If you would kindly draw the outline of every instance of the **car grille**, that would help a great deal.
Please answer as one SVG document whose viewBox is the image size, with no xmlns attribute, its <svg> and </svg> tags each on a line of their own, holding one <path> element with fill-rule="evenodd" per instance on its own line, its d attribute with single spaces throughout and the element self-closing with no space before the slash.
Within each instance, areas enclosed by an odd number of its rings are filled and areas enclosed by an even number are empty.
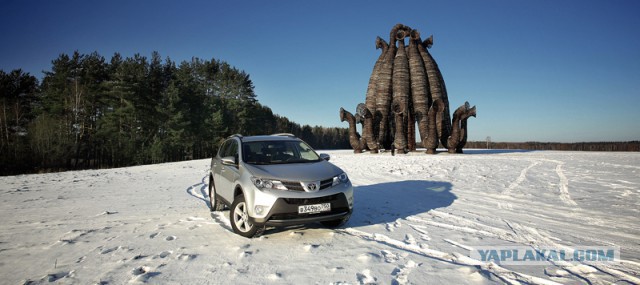
<svg viewBox="0 0 640 285">
<path fill-rule="evenodd" d="M 321 181 L 320 186 L 320 190 L 321 190 L 331 187 L 333 183 L 333 178 L 332 178 L 330 179 L 329 179 Z"/>
<path fill-rule="evenodd" d="M 301 205 L 316 204 L 330 202 L 335 201 L 339 198 L 337 196 L 341 194 L 335 194 L 333 195 L 315 198 L 283 198 L 286 203 L 288 204 Z"/>
<path fill-rule="evenodd" d="M 297 191 L 304 192 L 304 189 L 299 181 L 281 181 L 281 182 L 288 190 L 293 191 Z M 318 190 L 323 190 L 332 186 L 333 182 L 333 178 L 329 178 L 331 179 L 322 180 L 320 183 L 320 189 Z"/>
<path fill-rule="evenodd" d="M 304 189 L 301 184 L 300 182 L 292 181 L 281 181 L 284 186 L 289 190 L 294 191 L 304 191 Z"/>
<path fill-rule="evenodd" d="M 339 213 L 343 213 L 348 212 L 349 208 L 345 207 L 344 207 L 333 209 L 329 212 L 317 213 L 300 214 L 294 213 L 290 213 L 276 214 L 270 217 L 271 220 L 288 220 L 300 218 L 311 217 L 318 217 L 331 215 Z"/>
<path fill-rule="evenodd" d="M 310 198 L 279 198 L 272 209 L 273 213 L 266 219 L 280 221 L 293 220 L 302 218 L 327 216 L 336 214 L 349 212 L 350 210 L 347 199 L 344 193 L 337 193 L 329 196 Z M 331 211 L 316 213 L 310 213 L 298 214 L 299 206 L 304 205 L 320 204 L 321 203 L 331 203 Z"/>
</svg>

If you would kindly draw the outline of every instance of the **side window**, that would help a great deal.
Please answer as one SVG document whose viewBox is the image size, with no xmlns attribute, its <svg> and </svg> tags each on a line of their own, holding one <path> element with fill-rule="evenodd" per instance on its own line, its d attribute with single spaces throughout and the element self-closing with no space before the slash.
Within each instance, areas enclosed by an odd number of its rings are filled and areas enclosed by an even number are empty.
<svg viewBox="0 0 640 285">
<path fill-rule="evenodd" d="M 229 145 L 232 140 L 226 140 L 220 147 L 218 153 L 218 155 L 220 158 L 225 157 L 226 149 Z"/>
<path fill-rule="evenodd" d="M 219 155 L 221 158 L 230 156 L 233 157 L 237 157 L 238 155 L 238 144 L 235 140 L 231 139 L 227 141 L 226 141 L 219 151 Z"/>
<path fill-rule="evenodd" d="M 235 140 L 231 140 L 229 145 L 225 151 L 225 156 L 239 157 L 238 156 L 238 145 L 236 141 Z"/>
<path fill-rule="evenodd" d="M 238 146 L 238 142 L 235 140 L 230 140 L 229 143 L 228 147 L 225 149 L 224 154 L 226 154 L 222 157 L 233 157 L 236 165 L 238 164 L 239 160 Z"/>
</svg>

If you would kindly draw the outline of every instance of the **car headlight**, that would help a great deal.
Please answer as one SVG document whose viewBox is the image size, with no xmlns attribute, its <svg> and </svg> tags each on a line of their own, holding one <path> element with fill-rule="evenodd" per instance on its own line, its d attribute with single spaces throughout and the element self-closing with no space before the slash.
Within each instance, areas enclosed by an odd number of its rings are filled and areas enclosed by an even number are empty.
<svg viewBox="0 0 640 285">
<path fill-rule="evenodd" d="M 251 181 L 259 190 L 266 189 L 288 190 L 287 189 L 280 181 L 274 180 L 255 177 L 251 177 Z"/>
<path fill-rule="evenodd" d="M 332 186 L 338 185 L 338 184 L 342 183 L 346 183 L 350 180 L 349 179 L 346 173 L 341 173 L 341 174 L 333 178 L 333 182 Z"/>
</svg>

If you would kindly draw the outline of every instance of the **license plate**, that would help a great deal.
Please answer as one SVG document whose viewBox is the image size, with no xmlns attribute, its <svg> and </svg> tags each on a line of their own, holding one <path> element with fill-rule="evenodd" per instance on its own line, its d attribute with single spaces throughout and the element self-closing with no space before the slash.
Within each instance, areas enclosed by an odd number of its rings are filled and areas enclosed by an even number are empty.
<svg viewBox="0 0 640 285">
<path fill-rule="evenodd" d="M 299 214 L 310 213 L 315 213 L 329 211 L 331 210 L 331 204 L 329 203 L 323 203 L 321 204 L 303 205 L 298 207 L 298 212 Z"/>
</svg>

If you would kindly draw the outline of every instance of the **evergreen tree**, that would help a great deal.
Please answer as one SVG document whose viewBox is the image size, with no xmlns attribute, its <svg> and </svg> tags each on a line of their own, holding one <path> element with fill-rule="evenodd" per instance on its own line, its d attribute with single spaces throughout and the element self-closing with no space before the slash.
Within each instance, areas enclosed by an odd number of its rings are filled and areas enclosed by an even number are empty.
<svg viewBox="0 0 640 285">
<path fill-rule="evenodd" d="M 38 105 L 37 96 L 37 79 L 19 69 L 6 73 L 0 69 L 0 166 L 0 172 L 9 172 L 13 166 L 13 170 L 19 170 L 25 168 L 30 164 L 31 158 L 27 137 L 28 133 L 28 125 L 35 115 L 34 111 Z"/>
<path fill-rule="evenodd" d="M 149 59 L 138 54 L 125 58 L 116 52 L 108 62 L 97 53 L 81 54 L 77 51 L 70 55 L 62 54 L 52 61 L 51 70 L 46 72 L 40 86 L 34 77 L 17 70 L 7 73 L 0 71 L 0 126 L 1 174 L 43 169 L 50 170 L 123 166 L 211 157 L 225 138 L 234 133 L 253 135 L 286 132 L 300 137 L 316 148 L 348 148 L 347 129 L 302 126 L 272 112 L 270 108 L 259 103 L 249 74 L 217 59 L 205 60 L 195 58 L 177 65 L 168 58 L 163 61 L 158 52 L 153 52 Z M 25 163 L 18 166 L 15 161 Z"/>
</svg>

